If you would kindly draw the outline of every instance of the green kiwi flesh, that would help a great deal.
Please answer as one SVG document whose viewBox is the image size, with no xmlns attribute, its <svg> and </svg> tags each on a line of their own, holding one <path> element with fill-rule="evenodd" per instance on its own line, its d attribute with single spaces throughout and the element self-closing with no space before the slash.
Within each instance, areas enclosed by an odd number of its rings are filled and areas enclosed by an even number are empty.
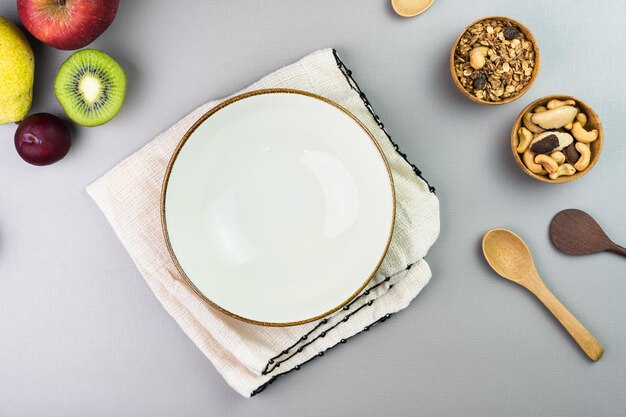
<svg viewBox="0 0 626 417">
<path fill-rule="evenodd" d="M 90 127 L 101 125 L 111 120 L 119 112 L 125 99 L 126 85 L 126 79 L 123 69 L 113 58 L 103 52 L 92 49 L 84 49 L 73 54 L 62 64 L 55 81 L 55 94 L 59 102 L 68 116 L 78 124 Z"/>
</svg>

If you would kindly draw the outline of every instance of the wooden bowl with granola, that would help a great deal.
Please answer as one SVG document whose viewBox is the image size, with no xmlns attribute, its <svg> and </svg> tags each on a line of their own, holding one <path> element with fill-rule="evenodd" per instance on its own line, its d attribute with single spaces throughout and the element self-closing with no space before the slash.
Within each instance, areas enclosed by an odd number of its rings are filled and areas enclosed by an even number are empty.
<svg viewBox="0 0 626 417">
<path fill-rule="evenodd" d="M 469 25 L 456 40 L 450 55 L 450 69 L 453 80 L 458 89 L 467 97 L 477 103 L 492 105 L 506 104 L 517 99 L 527 92 L 536 79 L 540 68 L 540 51 L 535 38 L 529 30 L 519 22 L 507 17 L 493 16 L 480 19 Z"/>
<path fill-rule="evenodd" d="M 534 101 L 525 108 L 516 119 L 511 132 L 511 148 L 515 160 L 522 170 L 531 177 L 542 182 L 556 184 L 574 181 L 584 176 L 594 167 L 600 156 L 603 147 L 604 133 L 599 117 L 591 107 L 579 99 L 565 95 L 550 95 Z"/>
</svg>

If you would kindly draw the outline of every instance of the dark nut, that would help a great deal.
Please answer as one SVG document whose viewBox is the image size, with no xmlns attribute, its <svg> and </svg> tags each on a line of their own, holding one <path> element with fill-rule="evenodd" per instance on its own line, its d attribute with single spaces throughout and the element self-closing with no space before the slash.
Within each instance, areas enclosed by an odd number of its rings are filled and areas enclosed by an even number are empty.
<svg viewBox="0 0 626 417">
<path fill-rule="evenodd" d="M 504 29 L 503 34 L 505 39 L 510 41 L 519 37 L 521 32 L 520 31 L 517 27 L 511 26 L 509 26 Z"/>
<path fill-rule="evenodd" d="M 553 152 L 559 146 L 559 142 L 558 138 L 555 134 L 551 134 L 546 136 L 539 141 L 531 145 L 531 150 L 535 153 L 541 154 L 545 154 Z"/>
<path fill-rule="evenodd" d="M 549 154 L 555 151 L 559 151 L 563 149 L 574 142 L 573 137 L 568 133 L 557 131 L 547 131 L 536 136 L 531 143 L 530 147 L 531 151 L 537 154 Z"/>
<path fill-rule="evenodd" d="M 576 150 L 574 142 L 568 146 L 563 149 L 563 153 L 565 154 L 566 159 L 570 164 L 575 165 L 578 161 L 580 158 L 580 153 Z"/>
<path fill-rule="evenodd" d="M 476 78 L 473 83 L 473 86 L 475 90 L 481 90 L 484 88 L 487 81 L 487 78 L 485 74 L 481 72 Z"/>
</svg>

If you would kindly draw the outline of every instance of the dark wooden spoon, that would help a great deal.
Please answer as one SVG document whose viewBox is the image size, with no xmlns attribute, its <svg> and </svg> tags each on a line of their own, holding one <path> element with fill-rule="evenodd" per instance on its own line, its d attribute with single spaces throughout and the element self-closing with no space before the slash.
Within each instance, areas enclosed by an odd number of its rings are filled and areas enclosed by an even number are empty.
<svg viewBox="0 0 626 417">
<path fill-rule="evenodd" d="M 558 249 L 567 254 L 574 255 L 584 255 L 608 251 L 613 252 L 626 257 L 626 249 L 612 242 L 596 221 L 588 214 L 583 211 L 576 209 L 567 209 L 556 214 L 551 223 L 549 232 L 552 242 Z"/>
</svg>

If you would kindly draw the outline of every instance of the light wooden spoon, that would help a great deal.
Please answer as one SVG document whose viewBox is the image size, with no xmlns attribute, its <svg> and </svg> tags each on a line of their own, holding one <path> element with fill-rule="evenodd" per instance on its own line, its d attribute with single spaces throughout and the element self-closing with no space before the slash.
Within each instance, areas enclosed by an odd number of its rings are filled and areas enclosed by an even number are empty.
<svg viewBox="0 0 626 417">
<path fill-rule="evenodd" d="M 485 234 L 482 244 L 484 256 L 489 264 L 495 272 L 527 289 L 539 299 L 564 327 L 590 359 L 596 361 L 601 358 L 604 352 L 604 348 L 598 341 L 560 302 L 551 292 L 540 278 L 535 266 L 530 252 L 524 241 L 511 231 L 504 229 L 493 229 Z"/>
<path fill-rule="evenodd" d="M 391 0 L 392 7 L 397 14 L 404 17 L 411 17 L 416 16 L 422 13 L 428 9 L 434 2 L 434 0 Z"/>
</svg>

